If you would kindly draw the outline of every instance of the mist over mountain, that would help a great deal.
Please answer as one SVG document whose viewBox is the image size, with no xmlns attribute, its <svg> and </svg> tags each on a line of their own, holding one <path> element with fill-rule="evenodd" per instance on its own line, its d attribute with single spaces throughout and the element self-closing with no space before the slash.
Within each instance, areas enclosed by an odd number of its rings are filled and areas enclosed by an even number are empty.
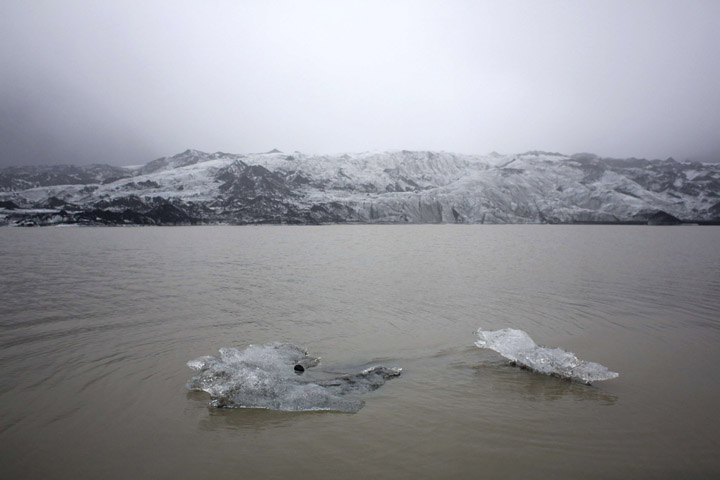
<svg viewBox="0 0 720 480">
<path fill-rule="evenodd" d="M 55 165 L 0 168 L 0 222 L 5 225 L 177 225 L 216 224 L 420 223 L 643 223 L 720 222 L 720 165 L 687 161 L 603 158 L 587 153 L 571 155 L 536 151 L 513 155 L 470 155 L 428 151 L 398 151 L 332 155 L 306 155 L 299 152 L 284 153 L 277 150 L 256 154 L 207 153 L 191 149 L 170 157 L 164 157 L 133 167 Z"/>
</svg>

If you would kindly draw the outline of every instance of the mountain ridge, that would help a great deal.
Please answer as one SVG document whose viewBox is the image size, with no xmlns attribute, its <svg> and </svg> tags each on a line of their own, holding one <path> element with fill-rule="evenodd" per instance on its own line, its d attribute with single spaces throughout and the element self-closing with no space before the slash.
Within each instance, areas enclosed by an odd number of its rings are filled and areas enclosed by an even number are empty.
<svg viewBox="0 0 720 480">
<path fill-rule="evenodd" d="M 511 155 L 474 155 L 427 151 L 397 151 L 326 155 L 287 154 L 276 150 L 253 154 L 209 153 L 189 149 L 173 156 L 158 158 L 138 167 L 114 167 L 109 165 L 9 167 L 0 170 L 0 225 L 44 225 L 67 224 L 110 225 L 238 224 L 409 223 L 644 223 L 660 210 L 684 222 L 720 222 L 720 164 L 659 160 L 603 158 L 589 153 L 566 155 L 554 152 L 533 151 Z"/>
</svg>

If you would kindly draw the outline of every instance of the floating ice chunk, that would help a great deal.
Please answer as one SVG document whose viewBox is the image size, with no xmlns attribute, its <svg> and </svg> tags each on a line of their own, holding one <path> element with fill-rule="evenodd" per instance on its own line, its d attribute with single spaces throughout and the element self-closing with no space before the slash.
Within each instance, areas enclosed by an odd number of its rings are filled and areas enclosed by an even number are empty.
<svg viewBox="0 0 720 480">
<path fill-rule="evenodd" d="M 603 365 L 578 359 L 573 353 L 557 348 L 549 348 L 536 345 L 529 335 L 521 330 L 508 328 L 495 331 L 486 331 L 481 329 L 477 331 L 478 339 L 475 344 L 476 346 L 493 350 L 517 365 L 540 373 L 582 382 L 588 384 L 594 382 L 618 377 L 618 373 L 610 371 Z"/>
<path fill-rule="evenodd" d="M 356 413 L 364 404 L 359 395 L 376 389 L 383 385 L 387 379 L 400 375 L 401 369 L 378 366 L 363 370 L 359 373 L 314 380 L 305 374 L 306 369 L 316 366 L 320 359 L 308 356 L 305 350 L 295 345 L 286 343 L 271 343 L 263 346 L 249 346 L 243 350 L 232 348 L 221 348 L 218 356 L 204 356 L 188 362 L 189 367 L 198 372 L 186 385 L 191 390 L 208 392 L 211 398 L 210 406 L 230 408 L 261 408 L 291 411 L 316 410 L 330 410 Z"/>
</svg>

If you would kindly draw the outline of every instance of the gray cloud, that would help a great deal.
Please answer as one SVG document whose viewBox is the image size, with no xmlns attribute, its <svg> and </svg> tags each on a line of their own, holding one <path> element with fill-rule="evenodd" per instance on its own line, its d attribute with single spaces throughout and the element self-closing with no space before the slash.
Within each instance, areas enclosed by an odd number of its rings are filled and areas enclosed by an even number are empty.
<svg viewBox="0 0 720 480">
<path fill-rule="evenodd" d="M 510 152 L 541 149 L 565 152 L 592 151 L 603 155 L 712 160 L 720 153 L 716 132 L 720 126 L 720 1 L 545 1 L 431 2 L 427 1 L 87 2 L 31 2 L 7 0 L 0 5 L 1 57 L 4 73 L 0 78 L 0 164 L 104 162 L 129 165 L 190 148 L 212 151 L 249 152 L 276 148 L 314 153 L 394 149 L 430 149 L 471 153 Z"/>
</svg>

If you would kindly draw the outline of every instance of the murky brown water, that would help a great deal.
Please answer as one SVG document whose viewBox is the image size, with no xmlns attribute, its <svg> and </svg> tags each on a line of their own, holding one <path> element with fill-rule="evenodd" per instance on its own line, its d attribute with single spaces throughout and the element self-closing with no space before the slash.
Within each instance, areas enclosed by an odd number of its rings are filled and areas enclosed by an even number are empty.
<svg viewBox="0 0 720 480">
<path fill-rule="evenodd" d="M 715 477 L 720 474 L 720 227 L 504 226 L 445 226 L 386 226 L 0 229 L 0 462 L 3 478 L 316 478 L 640 478 Z M 206 394 L 188 392 L 184 384 L 192 375 L 185 362 L 225 346 L 245 346 L 275 340 L 295 342 L 323 359 L 323 367 L 352 372 L 370 362 L 403 367 L 403 375 L 364 397 L 367 405 L 356 414 L 209 409 Z M 588 387 L 510 367 L 496 353 L 474 347 L 476 328 L 523 328 L 540 344 L 562 347 L 620 373 L 619 378 Z"/>
</svg>

